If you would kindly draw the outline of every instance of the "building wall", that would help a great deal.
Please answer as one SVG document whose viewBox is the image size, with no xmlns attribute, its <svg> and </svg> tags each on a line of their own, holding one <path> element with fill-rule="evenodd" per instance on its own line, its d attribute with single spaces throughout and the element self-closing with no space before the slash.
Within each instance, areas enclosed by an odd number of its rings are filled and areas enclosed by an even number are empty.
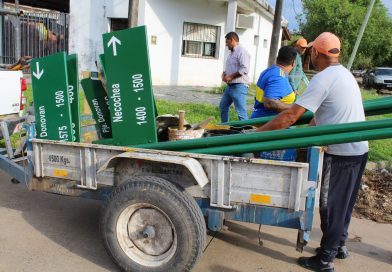
<svg viewBox="0 0 392 272">
<path fill-rule="evenodd" d="M 271 17 L 264 14 L 259 14 L 255 23 L 255 27 L 254 27 L 256 35 L 258 35 L 258 40 L 253 46 L 252 57 L 253 57 L 252 61 L 251 74 L 251 79 L 256 83 L 260 74 L 263 70 L 267 68 L 270 49 L 271 41 L 272 30 L 273 26 Z M 279 43 L 278 47 L 279 49 L 280 45 Z"/>
<path fill-rule="evenodd" d="M 227 9 L 213 2 L 205 0 L 193 0 L 187 1 L 173 0 L 161 1 L 163 0 L 150 0 L 146 2 L 144 13 L 145 15 L 145 23 L 148 27 L 148 32 L 149 36 L 153 35 L 157 37 L 156 45 L 150 44 L 150 58 L 154 83 L 158 85 L 199 85 L 206 86 L 219 84 L 223 67 L 224 45 L 224 25 Z M 181 56 L 183 27 L 184 22 L 206 24 L 220 26 L 220 39 L 218 43 L 219 59 L 206 59 Z"/>
<path fill-rule="evenodd" d="M 70 0 L 70 12 L 69 41 L 69 52 L 78 54 L 80 68 L 82 71 L 89 70 L 96 70 L 95 63 L 99 54 L 103 52 L 102 41 L 101 35 L 107 31 L 107 22 L 105 18 L 105 10 L 104 6 L 105 0 L 86 0 L 82 1 L 78 0 Z"/>
<path fill-rule="evenodd" d="M 150 59 L 152 77 L 154 85 L 181 85 L 204 86 L 217 86 L 221 84 L 220 76 L 224 65 L 224 59 L 227 54 L 224 35 L 227 12 L 227 5 L 221 1 L 199 0 L 139 0 L 139 16 L 138 21 L 139 25 L 147 25 Z M 128 18 L 128 0 L 83 0 L 71 0 L 71 30 L 70 37 L 71 41 L 70 48 L 71 52 L 79 53 L 82 69 L 92 69 L 92 65 L 97 57 L 102 51 L 102 33 L 108 31 L 110 18 Z M 250 69 L 250 78 L 256 81 L 261 71 L 267 66 L 270 41 L 272 29 L 272 18 L 262 14 L 256 14 L 256 20 L 254 29 L 236 29 L 240 37 L 240 43 L 247 48 L 252 57 L 252 65 Z M 214 25 L 220 27 L 220 37 L 217 48 L 219 58 L 215 59 L 209 58 L 197 58 L 182 56 L 182 34 L 184 22 Z M 151 42 L 152 35 L 156 38 L 156 43 Z M 260 43 L 255 43 L 255 37 Z M 266 39 L 266 47 L 263 46 Z"/>
</svg>

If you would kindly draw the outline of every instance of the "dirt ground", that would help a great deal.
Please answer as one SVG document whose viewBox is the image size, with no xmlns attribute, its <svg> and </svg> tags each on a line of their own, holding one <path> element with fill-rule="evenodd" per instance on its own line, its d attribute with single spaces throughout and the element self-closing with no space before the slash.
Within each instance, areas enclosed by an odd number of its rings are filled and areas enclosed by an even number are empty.
<svg viewBox="0 0 392 272">
<path fill-rule="evenodd" d="M 367 170 L 364 175 L 357 202 L 355 207 L 354 216 L 368 219 L 381 223 L 392 223 L 392 173 L 385 169 L 377 169 L 375 170 Z"/>
<path fill-rule="evenodd" d="M 115 272 L 120 271 L 106 253 L 100 239 L 98 224 L 101 205 L 99 201 L 61 196 L 38 192 L 31 192 L 22 184 L 16 185 L 11 183 L 11 178 L 0 170 L 0 272 Z M 205 250 L 204 255 L 193 271 L 200 272 L 308 272 L 296 264 L 298 257 L 313 255 L 320 242 L 321 234 L 318 211 L 315 211 L 315 221 L 308 245 L 302 254 L 295 250 L 297 230 L 270 226 L 261 226 L 262 247 L 259 243 L 259 225 L 228 221 L 228 229 L 208 236 L 208 245 Z M 353 218 L 350 227 L 350 233 L 347 245 L 350 251 L 350 259 L 335 261 L 335 269 L 339 272 L 380 272 L 391 271 L 392 261 L 392 224 L 382 224 L 364 219 Z"/>
</svg>

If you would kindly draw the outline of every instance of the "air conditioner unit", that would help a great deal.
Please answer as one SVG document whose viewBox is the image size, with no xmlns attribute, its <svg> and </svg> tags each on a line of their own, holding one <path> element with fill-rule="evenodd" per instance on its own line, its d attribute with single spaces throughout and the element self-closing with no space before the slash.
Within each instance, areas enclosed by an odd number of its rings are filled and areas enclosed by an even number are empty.
<svg viewBox="0 0 392 272">
<path fill-rule="evenodd" d="M 236 27 L 237 28 L 248 29 L 252 29 L 254 26 L 255 17 L 251 15 L 237 14 Z"/>
</svg>

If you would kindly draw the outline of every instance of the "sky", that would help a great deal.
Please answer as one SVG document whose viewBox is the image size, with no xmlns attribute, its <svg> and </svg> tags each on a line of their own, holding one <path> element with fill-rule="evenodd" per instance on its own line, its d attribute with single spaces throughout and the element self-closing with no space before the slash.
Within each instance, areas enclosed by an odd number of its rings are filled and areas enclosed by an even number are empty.
<svg viewBox="0 0 392 272">
<path fill-rule="evenodd" d="M 297 13 L 298 14 L 302 14 L 302 7 L 301 0 L 284 0 L 284 7 L 283 16 L 288 20 L 289 24 L 289 26 L 288 26 L 291 31 L 296 30 L 298 30 L 298 24 L 295 18 Z M 383 4 L 387 8 L 390 15 L 392 18 L 392 0 L 382 0 Z M 276 0 L 269 0 L 270 4 L 274 6 L 275 6 Z"/>
</svg>

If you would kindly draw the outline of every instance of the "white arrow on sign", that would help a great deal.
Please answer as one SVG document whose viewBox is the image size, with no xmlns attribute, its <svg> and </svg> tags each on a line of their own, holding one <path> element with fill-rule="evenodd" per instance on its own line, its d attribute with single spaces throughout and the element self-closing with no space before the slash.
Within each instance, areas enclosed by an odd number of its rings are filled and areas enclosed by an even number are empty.
<svg viewBox="0 0 392 272">
<path fill-rule="evenodd" d="M 36 65 L 36 72 L 33 72 L 33 75 L 39 80 L 42 76 L 44 74 L 44 70 L 41 70 L 40 72 L 39 62 L 37 62 Z"/>
<path fill-rule="evenodd" d="M 117 44 L 121 45 L 121 41 L 114 36 L 109 40 L 109 41 L 107 45 L 109 48 L 112 44 L 113 48 L 113 55 L 116 56 L 117 56 Z"/>
</svg>

